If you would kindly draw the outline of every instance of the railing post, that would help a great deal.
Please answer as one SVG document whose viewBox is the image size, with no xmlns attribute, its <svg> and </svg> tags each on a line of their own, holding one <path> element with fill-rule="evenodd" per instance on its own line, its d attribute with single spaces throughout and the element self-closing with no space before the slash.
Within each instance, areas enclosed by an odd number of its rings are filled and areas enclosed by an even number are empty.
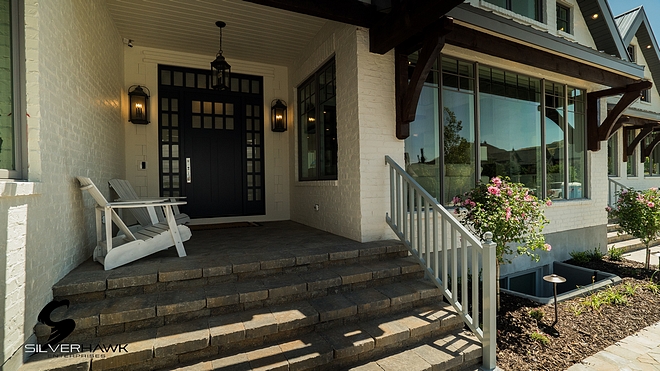
<svg viewBox="0 0 660 371">
<path fill-rule="evenodd" d="M 485 240 L 482 245 L 483 247 L 483 327 L 482 358 L 483 362 L 482 367 L 483 370 L 494 370 L 496 367 L 496 288 L 496 245 L 492 240 L 493 234 L 487 231 L 484 235 Z"/>
</svg>

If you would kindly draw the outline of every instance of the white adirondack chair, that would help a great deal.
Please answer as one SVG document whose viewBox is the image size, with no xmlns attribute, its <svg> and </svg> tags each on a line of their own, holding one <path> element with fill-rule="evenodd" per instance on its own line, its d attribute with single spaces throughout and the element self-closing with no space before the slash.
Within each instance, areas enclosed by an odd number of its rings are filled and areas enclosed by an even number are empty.
<svg viewBox="0 0 660 371">
<path fill-rule="evenodd" d="M 161 208 L 150 206 L 142 208 L 136 208 L 128 209 L 142 227 L 146 227 L 161 222 L 167 221 Z M 111 188 L 114 189 L 119 197 L 118 201 L 152 201 L 152 199 L 141 198 L 133 188 L 129 181 L 121 179 L 111 179 L 109 182 Z M 177 205 L 172 206 L 173 211 L 177 224 L 184 224 L 190 221 L 190 217 L 184 213 L 180 213 Z M 185 197 L 175 197 L 167 196 L 162 198 L 158 198 L 158 200 L 168 199 L 173 202 L 185 199 Z"/>
<path fill-rule="evenodd" d="M 81 190 L 87 190 L 97 203 L 96 210 L 96 223 L 97 245 L 94 251 L 94 260 L 103 264 L 106 271 L 147 256 L 175 245 L 179 258 L 187 255 L 183 243 L 191 238 L 191 230 L 186 226 L 177 224 L 172 208 L 187 203 L 183 201 L 172 202 L 165 198 L 145 201 L 130 201 L 108 202 L 89 177 L 76 177 L 81 185 Z M 115 211 L 119 209 L 133 209 L 146 207 L 162 208 L 166 221 L 156 223 L 131 231 Z M 112 238 L 112 226 L 113 222 L 120 230 L 120 235 Z M 102 223 L 102 215 L 105 215 L 105 229 Z"/>
</svg>

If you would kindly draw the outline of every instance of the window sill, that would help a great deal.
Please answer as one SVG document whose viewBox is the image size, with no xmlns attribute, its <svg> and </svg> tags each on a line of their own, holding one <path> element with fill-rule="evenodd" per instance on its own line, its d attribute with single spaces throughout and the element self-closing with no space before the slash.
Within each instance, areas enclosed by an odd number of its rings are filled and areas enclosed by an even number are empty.
<svg viewBox="0 0 660 371">
<path fill-rule="evenodd" d="M 587 198 L 581 198 L 577 199 L 570 199 L 568 200 L 564 199 L 556 200 L 552 200 L 553 204 L 547 208 L 550 209 L 557 207 L 571 207 L 585 205 L 593 205 L 594 203 L 595 202 L 591 199 Z"/>
<path fill-rule="evenodd" d="M 548 25 L 544 23 L 528 17 L 522 15 L 490 3 L 484 0 L 480 0 L 479 4 L 481 8 L 492 11 L 499 14 L 517 21 L 523 24 L 531 26 L 540 30 L 548 32 L 549 30 Z"/>
<path fill-rule="evenodd" d="M 6 181 L 0 181 L 0 198 L 5 197 L 11 197 L 28 196 L 41 194 L 41 183 L 34 182 L 22 181 L 4 180 Z"/>
<path fill-rule="evenodd" d="M 576 42 L 576 39 L 574 35 L 570 33 L 565 32 L 560 30 L 557 30 L 557 35 L 569 41 Z"/>
<path fill-rule="evenodd" d="M 317 181 L 297 181 L 295 185 L 297 187 L 315 187 L 334 186 L 338 186 L 338 180 L 321 180 Z"/>
</svg>

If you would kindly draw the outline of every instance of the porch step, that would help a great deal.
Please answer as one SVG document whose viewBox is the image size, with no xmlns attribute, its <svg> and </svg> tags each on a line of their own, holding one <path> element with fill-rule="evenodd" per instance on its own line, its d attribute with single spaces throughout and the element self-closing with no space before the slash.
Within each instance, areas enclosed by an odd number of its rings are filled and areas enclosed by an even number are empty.
<svg viewBox="0 0 660 371">
<path fill-rule="evenodd" d="M 437 341 L 445 340 L 447 334 L 463 328 L 463 322 L 447 303 L 437 302 L 433 305 L 406 309 L 397 313 L 371 319 L 353 315 L 323 323 L 321 313 L 309 316 L 307 321 L 299 319 L 311 313 L 310 307 L 301 307 L 299 311 L 290 309 L 289 314 L 281 316 L 284 322 L 273 321 L 274 311 L 263 309 L 230 316 L 199 319 L 178 324 L 91 339 L 70 338 L 66 343 L 101 344 L 105 345 L 126 344 L 126 351 L 106 352 L 100 349 L 82 354 L 77 358 L 66 361 L 59 359 L 56 367 L 43 355 L 33 356 L 20 371 L 45 370 L 61 371 L 69 369 L 90 370 L 129 370 L 134 371 L 160 369 L 170 370 L 177 366 L 179 370 L 230 369 L 244 370 L 257 369 L 285 369 L 289 370 L 336 369 L 353 365 L 361 359 L 370 359 L 397 348 L 414 345 L 431 337 Z M 455 351 L 447 341 L 447 351 Z M 296 323 L 305 325 L 295 328 Z M 472 344 L 478 344 L 473 337 Z"/>
<path fill-rule="evenodd" d="M 608 250 L 614 247 L 623 249 L 624 253 L 638 250 L 646 248 L 639 238 L 632 238 L 627 240 L 612 243 L 608 243 Z M 660 245 L 660 240 L 655 240 L 657 241 L 651 242 L 650 246 L 655 246 Z"/>
<path fill-rule="evenodd" d="M 635 237 L 625 233 L 617 231 L 607 232 L 607 240 L 608 244 L 612 244 L 618 242 L 626 241 L 634 239 Z"/>
<path fill-rule="evenodd" d="M 191 256 L 175 260 L 157 260 L 136 262 L 110 271 L 104 271 L 101 265 L 90 259 L 74 270 L 53 286 L 53 297 L 59 300 L 66 299 L 72 303 L 91 302 L 108 298 L 123 297 L 169 291 L 183 290 L 221 283 L 246 281 L 254 278 L 298 272 L 314 271 L 319 269 L 333 266 L 388 259 L 407 256 L 408 252 L 402 244 L 396 241 L 378 241 L 360 244 L 359 248 L 354 244 L 334 247 L 329 253 L 327 248 L 320 247 L 294 251 L 273 251 L 267 254 L 247 254 Z"/>
<path fill-rule="evenodd" d="M 607 226 L 607 231 L 609 235 L 609 232 L 614 232 L 618 230 L 619 226 L 619 224 L 617 223 L 608 223 Z"/>
<path fill-rule="evenodd" d="M 221 283 L 188 289 L 105 299 L 92 302 L 71 304 L 65 318 L 72 318 L 76 323 L 76 333 L 91 336 L 100 336 L 165 325 L 202 317 L 213 316 L 290 302 L 308 300 L 321 306 L 333 306 L 352 301 L 366 305 L 371 304 L 360 296 L 360 292 L 374 293 L 379 290 L 383 292 L 380 299 L 387 301 L 386 306 L 394 306 L 402 302 L 441 296 L 440 290 L 421 281 L 377 288 L 382 285 L 413 278 L 422 278 L 422 268 L 410 257 L 392 260 L 376 261 L 327 267 L 319 270 L 269 277 L 265 279 L 256 278 L 240 282 Z M 35 329 L 38 335 L 47 335 L 51 331 L 49 326 L 38 324 Z M 374 286 L 378 289 L 355 292 L 351 292 Z M 58 321 L 56 312 L 51 317 Z M 337 297 L 332 294 L 343 293 Z"/>
<path fill-rule="evenodd" d="M 409 347 L 405 349 L 387 353 L 383 356 L 368 363 L 349 368 L 350 371 L 398 371 L 402 370 L 411 371 L 446 370 L 478 370 L 482 360 L 482 348 L 477 338 L 469 331 L 461 329 L 427 341 L 421 344 Z"/>
</svg>

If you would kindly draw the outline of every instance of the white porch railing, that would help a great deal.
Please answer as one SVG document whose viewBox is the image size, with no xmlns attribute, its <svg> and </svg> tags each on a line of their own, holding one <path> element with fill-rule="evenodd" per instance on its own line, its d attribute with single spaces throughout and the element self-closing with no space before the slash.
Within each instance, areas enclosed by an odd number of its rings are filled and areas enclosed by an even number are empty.
<svg viewBox="0 0 660 371">
<path fill-rule="evenodd" d="M 627 189 L 628 187 L 619 182 L 616 181 L 608 177 L 608 206 L 612 207 L 613 208 L 615 207 L 616 199 L 616 193 L 622 190 L 623 189 Z"/>
<path fill-rule="evenodd" d="M 483 351 L 483 368 L 491 370 L 496 367 L 496 246 L 492 241 L 492 233 L 486 233 L 486 242 L 482 243 L 441 205 L 390 157 L 385 156 L 386 163 L 390 165 L 390 212 L 386 216 L 386 221 L 411 253 L 425 269 L 426 274 L 443 293 L 445 297 L 482 343 Z M 480 270 L 483 274 L 480 294 Z M 480 306 L 482 314 L 480 319 Z"/>
</svg>

